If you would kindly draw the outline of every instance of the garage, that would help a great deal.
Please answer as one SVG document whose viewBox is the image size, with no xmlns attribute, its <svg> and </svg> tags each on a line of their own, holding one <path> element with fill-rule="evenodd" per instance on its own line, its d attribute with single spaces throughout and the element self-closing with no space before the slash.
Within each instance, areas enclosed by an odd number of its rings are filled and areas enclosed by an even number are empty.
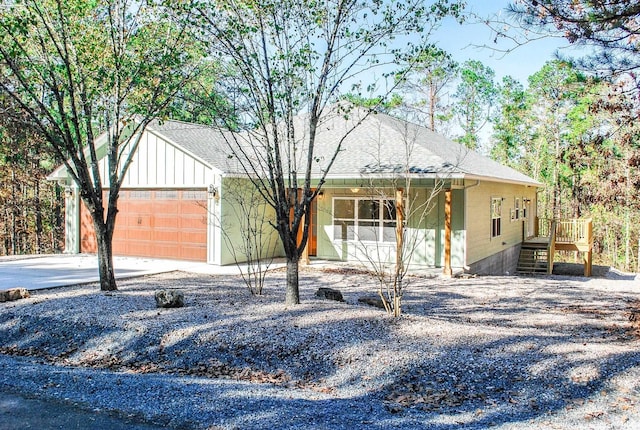
<svg viewBox="0 0 640 430">
<path fill-rule="evenodd" d="M 207 190 L 162 190 L 121 190 L 118 202 L 118 214 L 113 242 L 113 255 L 175 259 L 207 262 Z M 87 209 L 82 204 L 81 215 L 81 253 L 97 253 L 96 240 L 92 221 Z"/>
</svg>

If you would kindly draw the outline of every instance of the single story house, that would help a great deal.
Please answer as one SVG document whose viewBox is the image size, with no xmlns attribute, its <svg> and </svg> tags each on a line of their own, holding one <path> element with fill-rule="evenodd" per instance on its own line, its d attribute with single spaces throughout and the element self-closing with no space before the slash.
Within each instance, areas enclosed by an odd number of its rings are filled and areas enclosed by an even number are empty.
<svg viewBox="0 0 640 430">
<path fill-rule="evenodd" d="M 316 186 L 340 141 L 341 148 L 313 207 L 308 253 L 311 258 L 363 262 L 372 257 L 394 261 L 396 216 L 394 202 L 396 190 L 403 189 L 406 209 L 405 220 L 412 265 L 419 267 L 439 267 L 481 274 L 501 274 L 515 271 L 522 241 L 534 232 L 538 182 L 421 126 L 380 113 L 358 116 L 357 112 L 350 115 L 335 115 L 324 120 L 318 128 L 313 176 Z M 239 255 L 232 249 L 243 234 L 233 190 L 251 185 L 238 157 L 233 155 L 229 145 L 241 140 L 253 146 L 248 134 L 223 132 L 206 126 L 176 121 L 153 122 L 144 132 L 132 164 L 124 179 L 118 205 L 119 211 L 114 239 L 114 254 L 200 261 L 216 265 L 233 264 Z M 96 252 L 90 216 L 81 201 L 75 186 L 62 165 L 48 177 L 65 185 L 65 253 Z M 283 255 L 276 240 L 265 252 L 274 256 Z M 299 162 L 304 154 L 296 154 Z"/>
</svg>

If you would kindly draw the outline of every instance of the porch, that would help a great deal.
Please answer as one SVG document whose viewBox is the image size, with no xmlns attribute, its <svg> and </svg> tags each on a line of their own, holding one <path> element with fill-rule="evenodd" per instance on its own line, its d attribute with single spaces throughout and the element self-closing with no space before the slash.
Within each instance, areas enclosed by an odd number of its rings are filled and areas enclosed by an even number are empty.
<svg viewBox="0 0 640 430">
<path fill-rule="evenodd" d="M 593 233 L 592 219 L 552 219 L 536 217 L 533 236 L 524 238 L 522 245 L 517 269 L 519 273 L 544 273 L 551 274 L 553 270 L 555 251 L 569 251 L 580 252 L 583 258 L 584 276 L 590 277 L 592 273 Z"/>
</svg>

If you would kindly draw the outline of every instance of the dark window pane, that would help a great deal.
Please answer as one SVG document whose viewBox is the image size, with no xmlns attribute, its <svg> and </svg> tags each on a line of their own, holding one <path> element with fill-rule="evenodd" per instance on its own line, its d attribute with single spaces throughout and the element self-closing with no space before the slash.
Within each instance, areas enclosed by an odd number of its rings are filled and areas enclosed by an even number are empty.
<svg viewBox="0 0 640 430">
<path fill-rule="evenodd" d="M 379 219 L 379 201 L 375 200 L 358 200 L 358 218 L 368 220 L 375 220 Z"/>
<path fill-rule="evenodd" d="M 354 200 L 344 199 L 335 199 L 334 202 L 334 218 L 340 218 L 353 219 L 355 218 L 355 214 L 354 210 L 355 202 Z"/>
<path fill-rule="evenodd" d="M 391 200 L 386 200 L 384 203 L 384 210 L 383 217 L 384 215 L 384 220 L 396 220 L 396 208 L 395 201 Z"/>
</svg>

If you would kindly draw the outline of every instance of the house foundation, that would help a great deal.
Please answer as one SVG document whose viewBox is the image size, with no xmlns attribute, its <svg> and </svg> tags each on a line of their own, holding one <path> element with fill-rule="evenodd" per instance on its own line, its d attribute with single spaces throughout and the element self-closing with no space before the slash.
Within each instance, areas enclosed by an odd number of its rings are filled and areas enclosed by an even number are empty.
<svg viewBox="0 0 640 430">
<path fill-rule="evenodd" d="M 516 271 L 519 257 L 521 244 L 517 244 L 497 253 L 469 265 L 465 272 L 481 275 L 513 275 Z"/>
</svg>

